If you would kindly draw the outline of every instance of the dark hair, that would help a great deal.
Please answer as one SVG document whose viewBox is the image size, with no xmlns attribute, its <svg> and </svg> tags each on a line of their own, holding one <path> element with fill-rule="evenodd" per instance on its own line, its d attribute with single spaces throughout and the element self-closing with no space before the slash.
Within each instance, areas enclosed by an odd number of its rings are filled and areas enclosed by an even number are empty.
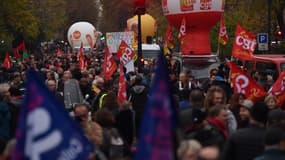
<svg viewBox="0 0 285 160">
<path fill-rule="evenodd" d="M 193 89 L 190 94 L 189 98 L 191 105 L 191 106 L 201 108 L 203 107 L 204 98 L 203 91 L 202 91 L 199 89 Z"/>
<path fill-rule="evenodd" d="M 250 110 L 251 117 L 255 120 L 259 122 L 261 122 L 265 124 L 267 120 L 267 115 L 269 111 L 268 106 L 262 101 L 257 101 L 252 107 Z"/>
<path fill-rule="evenodd" d="M 264 144 L 267 145 L 274 145 L 278 144 L 283 140 L 285 140 L 285 135 L 283 130 L 279 128 L 275 128 L 271 127 L 273 128 L 268 128 L 265 133 L 264 140 Z"/>
<path fill-rule="evenodd" d="M 112 113 L 112 112 L 105 108 L 103 108 L 99 110 L 95 113 L 95 121 L 100 125 L 103 127 L 113 127 L 113 126 L 115 123 L 115 119 Z"/>
<path fill-rule="evenodd" d="M 226 105 L 222 104 L 219 104 L 214 106 L 210 109 L 209 113 L 209 117 L 213 117 L 211 118 L 218 116 L 222 110 L 226 110 L 226 108 L 227 110 Z"/>
<path fill-rule="evenodd" d="M 85 107 L 89 113 L 89 106 L 87 104 L 83 103 L 76 103 L 75 105 L 74 103 L 73 110 L 75 112 L 77 108 L 81 107 Z"/>
</svg>

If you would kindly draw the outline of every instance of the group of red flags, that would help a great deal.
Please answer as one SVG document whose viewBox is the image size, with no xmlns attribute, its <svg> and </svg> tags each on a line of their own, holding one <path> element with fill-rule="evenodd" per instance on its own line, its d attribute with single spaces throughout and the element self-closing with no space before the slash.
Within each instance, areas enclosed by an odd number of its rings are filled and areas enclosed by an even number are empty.
<svg viewBox="0 0 285 160">
<path fill-rule="evenodd" d="M 24 60 L 28 58 L 28 55 L 25 43 L 24 41 L 22 42 L 17 46 L 14 48 L 13 49 L 13 55 L 15 58 Z M 10 54 L 7 52 L 6 52 L 4 60 L 2 66 L 3 67 L 7 69 L 11 68 L 11 61 Z M 20 51 L 22 51 L 22 54 L 20 54 Z"/>
<path fill-rule="evenodd" d="M 136 55 L 134 51 L 126 42 L 122 40 L 118 50 L 116 54 L 117 57 L 120 61 L 119 70 L 120 68 L 119 84 L 117 100 L 120 104 L 121 103 L 127 100 L 126 84 L 124 68 L 125 65 L 135 58 Z M 104 60 L 103 67 L 103 74 L 106 81 L 110 80 L 112 76 L 117 69 L 117 65 L 112 54 L 109 51 L 108 47 L 106 47 Z"/>
<path fill-rule="evenodd" d="M 242 70 L 233 63 L 228 61 L 228 65 L 231 71 L 230 76 L 234 89 L 234 93 L 243 93 L 246 97 L 254 102 L 262 98 L 267 95 L 272 94 L 277 97 L 279 106 L 283 105 L 285 101 L 285 72 L 281 73 L 278 79 L 274 84 L 271 89 L 267 92 L 252 78 L 249 76 Z M 257 44 L 256 39 L 256 35 L 248 31 L 243 27 L 239 24 L 237 24 L 233 47 L 232 50 L 232 57 L 246 59 L 250 60 L 253 56 L 253 54 Z M 225 24 L 224 15 L 222 15 L 220 21 L 220 25 L 219 29 L 218 40 L 222 45 L 226 45 L 229 40 L 227 33 Z M 171 30 L 171 27 L 168 23 L 167 29 L 165 35 L 164 47 L 167 52 L 167 48 L 173 48 L 174 42 Z M 179 33 L 178 38 L 181 44 L 183 43 L 183 40 L 186 35 L 186 21 L 184 17 L 181 22 L 181 25 L 179 29 Z"/>
</svg>

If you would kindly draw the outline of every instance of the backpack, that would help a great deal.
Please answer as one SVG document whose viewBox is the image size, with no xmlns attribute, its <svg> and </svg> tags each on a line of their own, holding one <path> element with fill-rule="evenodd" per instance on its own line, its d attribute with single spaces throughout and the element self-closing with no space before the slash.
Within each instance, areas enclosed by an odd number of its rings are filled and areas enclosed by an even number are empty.
<svg viewBox="0 0 285 160">
<path fill-rule="evenodd" d="M 105 155 L 110 158 L 118 158 L 123 157 L 124 153 L 124 142 L 122 138 L 117 130 L 118 129 L 111 127 L 113 128 L 104 128 L 103 131 L 103 140 L 102 151 L 105 152 Z"/>
</svg>

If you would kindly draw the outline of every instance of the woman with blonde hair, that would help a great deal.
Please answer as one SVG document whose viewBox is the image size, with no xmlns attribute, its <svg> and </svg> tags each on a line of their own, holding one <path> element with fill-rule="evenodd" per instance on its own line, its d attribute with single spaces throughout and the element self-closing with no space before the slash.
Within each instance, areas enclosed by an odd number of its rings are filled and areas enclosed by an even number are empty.
<svg viewBox="0 0 285 160">
<path fill-rule="evenodd" d="M 269 111 L 270 110 L 278 108 L 278 99 L 276 98 L 277 97 L 271 94 L 269 94 L 269 95 L 265 97 L 264 101 L 268 107 Z"/>
</svg>

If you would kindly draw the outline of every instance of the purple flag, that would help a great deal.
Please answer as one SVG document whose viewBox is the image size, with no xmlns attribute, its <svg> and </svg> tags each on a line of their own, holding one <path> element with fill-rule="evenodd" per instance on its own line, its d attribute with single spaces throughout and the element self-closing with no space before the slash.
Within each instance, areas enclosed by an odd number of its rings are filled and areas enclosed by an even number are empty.
<svg viewBox="0 0 285 160">
<path fill-rule="evenodd" d="M 174 142 L 173 143 L 174 137 L 176 118 L 176 114 L 173 103 L 173 99 L 171 94 L 171 90 L 169 76 L 167 66 L 162 53 L 159 56 L 156 70 L 150 93 L 150 98 L 146 106 L 142 124 L 140 131 L 138 146 L 136 155 L 135 156 L 135 160 L 173 160 L 175 155 L 174 146 L 173 148 Z"/>
<path fill-rule="evenodd" d="M 17 141 L 16 147 L 13 156 L 13 160 L 82 160 L 87 158 L 93 146 L 88 141 L 79 125 L 69 116 L 62 103 L 58 102 L 55 96 L 46 86 L 40 77 L 33 69 L 28 72 L 28 80 L 26 86 L 26 92 L 24 102 L 22 106 L 19 124 L 16 135 Z"/>
</svg>

